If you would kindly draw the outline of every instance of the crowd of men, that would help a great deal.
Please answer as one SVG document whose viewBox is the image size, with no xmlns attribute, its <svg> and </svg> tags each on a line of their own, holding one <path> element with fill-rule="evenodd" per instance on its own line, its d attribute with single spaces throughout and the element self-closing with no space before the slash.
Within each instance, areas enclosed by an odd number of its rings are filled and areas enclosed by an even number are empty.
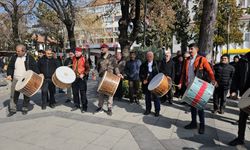
<svg viewBox="0 0 250 150">
<path fill-rule="evenodd" d="M 140 104 L 139 99 L 139 90 L 141 86 L 145 99 L 146 110 L 143 115 L 150 115 L 152 108 L 152 100 L 154 104 L 154 113 L 155 117 L 159 117 L 161 103 L 167 101 L 171 105 L 173 102 L 173 96 L 182 97 L 185 91 L 196 77 L 200 78 L 213 84 L 215 88 L 213 99 L 214 108 L 212 112 L 215 114 L 217 113 L 224 114 L 226 105 L 227 94 L 234 98 L 242 95 L 250 86 L 250 52 L 239 58 L 238 56 L 234 57 L 234 62 L 229 63 L 229 56 L 226 54 L 222 55 L 220 63 L 213 65 L 204 57 L 198 54 L 199 50 L 197 44 L 193 43 L 188 46 L 188 51 L 184 54 L 179 53 L 172 59 L 171 52 L 169 49 L 164 50 L 164 56 L 162 60 L 155 60 L 153 51 L 148 51 L 145 56 L 146 61 L 142 62 L 136 56 L 136 51 L 130 50 L 129 60 L 125 61 L 120 50 L 116 51 L 114 57 L 109 51 L 109 46 L 105 44 L 101 44 L 101 55 L 97 62 L 96 67 L 100 81 L 106 71 L 112 72 L 121 78 L 115 97 L 122 100 L 123 94 L 122 80 L 128 80 L 129 90 L 129 99 L 130 103 Z M 12 81 L 9 111 L 9 117 L 16 113 L 16 106 L 20 92 L 14 90 L 17 82 L 22 76 L 26 70 L 32 70 L 39 74 L 43 74 L 44 80 L 41 90 L 42 100 L 41 108 L 45 110 L 48 103 L 52 109 L 56 106 L 55 94 L 56 88 L 52 80 L 52 76 L 57 68 L 62 65 L 72 68 L 76 75 L 76 80 L 72 83 L 72 87 L 67 89 L 68 103 L 72 98 L 72 90 L 73 92 L 73 100 L 74 106 L 71 111 L 80 109 L 82 113 L 86 112 L 88 107 L 88 102 L 86 93 L 87 89 L 87 81 L 90 70 L 89 62 L 83 54 L 81 48 L 76 48 L 68 53 L 68 58 L 62 63 L 53 57 L 53 52 L 50 48 L 39 52 L 39 58 L 37 62 L 31 55 L 26 52 L 25 46 L 20 44 L 16 46 L 16 55 L 11 57 L 7 71 L 7 79 Z M 171 88 L 166 95 L 160 98 L 147 89 L 150 82 L 158 73 L 162 73 L 169 77 L 176 86 L 175 91 Z M 191 114 L 191 122 L 183 128 L 188 129 L 198 129 L 199 134 L 205 134 L 205 120 L 204 109 L 197 110 L 194 106 L 190 106 Z M 240 144 L 244 144 L 244 140 L 246 124 L 247 119 L 249 114 L 241 110 L 240 111 L 239 128 L 238 137 L 228 144 L 234 146 Z M 107 114 L 111 116 L 112 114 L 113 97 L 98 93 L 98 107 L 94 113 L 103 112 L 104 101 L 107 100 Z M 30 98 L 24 95 L 22 110 L 24 116 L 28 113 L 28 106 Z M 200 123 L 198 128 L 197 121 L 197 115 L 198 113 Z"/>
</svg>

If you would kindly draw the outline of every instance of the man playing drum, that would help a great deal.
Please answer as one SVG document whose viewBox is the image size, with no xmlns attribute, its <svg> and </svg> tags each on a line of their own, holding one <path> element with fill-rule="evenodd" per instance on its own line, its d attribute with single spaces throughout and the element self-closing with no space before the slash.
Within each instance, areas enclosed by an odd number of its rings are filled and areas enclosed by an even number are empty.
<svg viewBox="0 0 250 150">
<path fill-rule="evenodd" d="M 38 64 L 39 72 L 44 75 L 44 80 L 42 88 L 41 87 L 42 93 L 42 103 L 41 107 L 44 111 L 46 109 L 46 105 L 48 101 L 51 108 L 54 108 L 56 103 L 54 95 L 55 93 L 55 86 L 53 82 L 52 81 L 52 76 L 57 68 L 59 67 L 57 61 L 53 58 L 53 54 L 51 49 L 47 49 L 46 51 L 45 49 L 45 55 L 43 58 L 39 59 Z"/>
<path fill-rule="evenodd" d="M 189 48 L 190 57 L 185 60 L 182 71 L 182 75 L 178 87 L 181 88 L 183 83 L 184 84 L 188 87 L 188 86 L 194 79 L 197 74 L 197 71 L 206 71 L 208 74 L 210 79 L 213 84 L 217 84 L 216 83 L 213 71 L 208 62 L 207 59 L 197 54 L 199 49 L 197 45 L 198 44 L 193 43 L 188 46 Z M 187 129 L 196 129 L 197 127 L 197 123 L 196 118 L 197 114 L 197 110 L 195 107 L 191 106 L 191 115 L 192 119 L 191 123 L 185 126 L 184 128 Z M 205 130 L 205 122 L 204 109 L 199 109 L 198 112 L 200 123 L 199 130 L 199 134 L 204 134 Z"/>
<path fill-rule="evenodd" d="M 160 108 L 160 100 L 157 96 L 153 94 L 148 90 L 148 86 L 150 82 L 153 78 L 155 76 L 159 73 L 159 71 L 157 63 L 154 59 L 154 55 L 152 51 L 148 51 L 146 54 L 146 58 L 147 60 L 140 66 L 140 70 L 139 75 L 142 82 L 142 88 L 143 92 L 145 95 L 146 110 L 144 113 L 144 115 L 148 115 L 151 113 L 152 103 L 151 101 L 154 101 L 155 111 L 155 116 L 157 117 L 159 116 Z"/>
<path fill-rule="evenodd" d="M 120 77 L 123 78 L 119 71 L 118 65 L 117 65 L 115 57 L 112 56 L 109 52 L 109 46 L 105 44 L 102 44 L 101 47 L 101 56 L 97 64 L 97 70 L 99 74 L 99 76 L 101 79 L 104 75 L 105 71 L 110 71 L 108 72 L 114 73 Z M 98 102 L 98 107 L 96 111 L 96 113 L 104 112 L 103 111 L 103 107 L 102 109 L 104 102 L 104 98 L 106 98 L 107 96 L 103 94 L 99 93 L 98 96 L 99 104 Z M 107 102 L 108 108 L 107 114 L 111 116 L 112 114 L 112 108 L 113 100 L 113 96 L 108 96 L 108 104 Z"/>
<path fill-rule="evenodd" d="M 82 105 L 81 110 L 82 113 L 87 111 L 87 107 L 88 103 L 86 92 L 87 88 L 87 75 L 89 71 L 90 68 L 89 67 L 88 61 L 86 60 L 82 54 L 82 48 L 78 48 L 78 46 L 75 50 L 75 56 L 74 56 L 72 61 L 73 63 L 72 68 L 74 71 L 76 75 L 76 80 L 72 83 L 73 97 L 74 102 L 74 106 L 71 111 L 74 111 L 80 108 L 80 104 L 79 95 L 81 96 L 81 101 Z"/>
<path fill-rule="evenodd" d="M 16 46 L 16 55 L 12 56 L 7 69 L 7 80 L 12 80 L 11 90 L 10 101 L 9 109 L 9 113 L 7 116 L 9 117 L 15 114 L 16 112 L 18 99 L 21 92 L 15 91 L 15 87 L 19 79 L 23 78 L 24 73 L 28 70 L 31 70 L 37 73 L 38 71 L 37 65 L 35 60 L 31 55 L 27 54 L 25 45 L 20 44 Z M 24 95 L 23 105 L 22 112 L 23 115 L 26 115 L 28 111 L 28 106 L 30 99 L 30 98 Z"/>
</svg>

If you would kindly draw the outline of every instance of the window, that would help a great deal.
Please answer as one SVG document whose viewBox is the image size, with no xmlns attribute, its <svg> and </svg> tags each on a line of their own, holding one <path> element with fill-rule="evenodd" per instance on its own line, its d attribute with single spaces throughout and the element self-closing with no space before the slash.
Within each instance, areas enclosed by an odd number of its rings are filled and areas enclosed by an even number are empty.
<svg viewBox="0 0 250 150">
<path fill-rule="evenodd" d="M 249 42 L 250 40 L 250 32 L 246 32 L 248 33 L 245 33 L 244 41 Z"/>
</svg>

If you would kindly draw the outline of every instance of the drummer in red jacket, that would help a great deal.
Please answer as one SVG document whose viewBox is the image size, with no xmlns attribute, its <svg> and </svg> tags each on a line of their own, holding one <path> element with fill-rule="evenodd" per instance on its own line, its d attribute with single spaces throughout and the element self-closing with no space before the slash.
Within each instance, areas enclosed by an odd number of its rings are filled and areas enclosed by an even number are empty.
<svg viewBox="0 0 250 150">
<path fill-rule="evenodd" d="M 207 59 L 197 54 L 199 49 L 197 45 L 198 44 L 193 43 L 188 46 L 189 48 L 190 57 L 187 59 L 185 61 L 183 66 L 181 78 L 178 87 L 181 88 L 184 83 L 188 88 L 189 83 L 190 84 L 193 84 L 191 83 L 197 74 L 197 68 L 199 71 L 206 71 L 212 83 L 212 84 L 216 84 L 216 83 L 213 71 L 208 62 Z M 197 127 L 197 120 L 196 118 L 197 114 L 197 110 L 195 107 L 191 106 L 191 113 L 192 119 L 191 123 L 185 126 L 184 128 L 187 129 L 196 129 Z M 199 134 L 204 134 L 205 130 L 205 124 L 204 109 L 200 109 L 202 110 L 198 110 L 198 112 L 200 123 L 199 130 Z"/>
<path fill-rule="evenodd" d="M 74 111 L 80 108 L 80 100 L 79 95 L 81 98 L 81 106 L 82 104 L 81 111 L 82 113 L 87 111 L 87 106 L 88 102 L 86 94 L 87 86 L 87 75 L 89 71 L 90 68 L 89 67 L 88 60 L 87 62 L 82 54 L 82 48 L 75 48 L 75 55 L 73 58 L 72 63 L 72 68 L 74 71 L 76 75 L 76 80 L 72 83 L 72 87 L 73 95 L 74 106 L 71 111 Z"/>
</svg>

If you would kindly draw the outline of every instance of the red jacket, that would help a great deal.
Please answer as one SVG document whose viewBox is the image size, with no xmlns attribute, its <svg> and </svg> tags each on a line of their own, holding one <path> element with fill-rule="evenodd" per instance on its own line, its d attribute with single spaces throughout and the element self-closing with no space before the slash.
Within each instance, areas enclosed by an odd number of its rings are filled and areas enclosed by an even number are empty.
<svg viewBox="0 0 250 150">
<path fill-rule="evenodd" d="M 208 74 L 210 79 L 213 81 L 215 81 L 215 79 L 213 71 L 210 65 L 205 57 L 203 57 L 201 61 L 201 62 L 199 70 L 204 69 L 206 70 Z M 180 82 L 180 84 L 183 84 L 184 81 L 187 86 L 188 82 L 188 70 L 190 59 L 189 57 L 188 59 L 184 61 L 184 65 L 183 65 L 181 77 Z M 197 70 L 197 68 L 199 64 L 200 59 L 202 56 L 197 55 L 197 56 L 194 63 L 194 70 Z"/>
<path fill-rule="evenodd" d="M 78 76 L 82 74 L 88 74 L 89 71 L 89 67 L 88 62 L 86 62 L 84 57 L 82 56 L 78 59 L 75 57 L 73 57 L 72 63 L 73 61 L 72 68 L 76 74 Z M 76 71 L 76 66 L 78 66 L 77 70 Z M 77 63 L 78 61 L 78 65 Z"/>
</svg>

